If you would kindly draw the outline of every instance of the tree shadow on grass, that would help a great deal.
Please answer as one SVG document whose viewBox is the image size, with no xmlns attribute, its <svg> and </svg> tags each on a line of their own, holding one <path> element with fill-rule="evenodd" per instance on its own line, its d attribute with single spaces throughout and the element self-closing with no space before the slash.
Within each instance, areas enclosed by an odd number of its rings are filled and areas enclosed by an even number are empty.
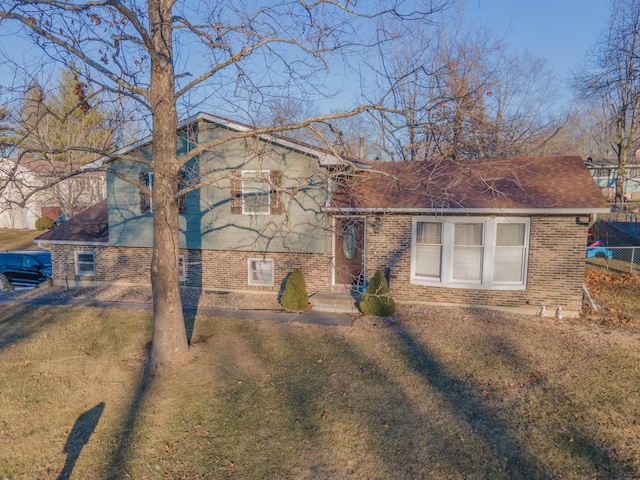
<svg viewBox="0 0 640 480">
<path fill-rule="evenodd" d="M 411 399 L 402 393 L 402 388 L 365 354 L 341 339 L 332 331 L 313 333 L 310 337 L 298 335 L 296 326 L 290 331 L 286 326 L 276 338 L 257 335 L 247 326 L 239 326 L 235 332 L 246 345 L 242 347 L 235 347 L 233 351 L 249 352 L 257 364 L 270 373 L 268 385 L 257 383 L 251 399 L 256 405 L 245 413 L 246 423 L 235 428 L 253 428 L 258 432 L 252 444 L 234 446 L 253 452 L 248 456 L 260 465 L 249 466 L 246 459 L 241 469 L 261 468 L 264 478 L 422 478 L 431 470 L 422 447 L 436 443 L 438 438 L 448 435 L 436 428 L 422 430 L 420 438 L 410 438 L 409 434 L 428 421 Z M 232 410 L 242 411 L 248 398 L 240 396 L 226 400 L 237 404 Z M 271 355 L 275 343 L 283 355 Z M 271 428 L 282 433 L 277 437 L 272 437 Z M 272 416 L 279 418 L 273 426 L 269 421 Z M 276 465 L 269 466 L 273 458 L 280 458 Z M 270 398 L 278 399 L 274 404 L 268 404 Z M 264 388 L 265 398 L 259 398 Z M 332 365 L 337 358 L 341 364 Z"/>
<path fill-rule="evenodd" d="M 622 458 L 617 458 L 613 447 L 607 445 L 598 438 L 598 431 L 593 431 L 590 436 L 584 431 L 589 429 L 587 425 L 580 425 L 581 406 L 575 404 L 574 393 L 570 390 L 563 389 L 549 381 L 544 371 L 539 371 L 529 358 L 519 352 L 516 346 L 498 334 L 488 334 L 488 354 L 508 365 L 516 371 L 524 374 L 531 386 L 535 385 L 540 389 L 546 392 L 547 399 L 552 398 L 555 405 L 554 409 L 559 412 L 560 419 L 553 430 L 549 434 L 549 441 L 555 443 L 557 453 L 572 459 L 576 464 L 583 463 L 586 477 L 619 478 L 638 478 L 638 472 L 634 468 L 631 462 Z"/>
<path fill-rule="evenodd" d="M 509 419 L 515 412 L 485 404 L 483 388 L 458 376 L 426 349 L 400 321 L 392 328 L 412 368 L 437 389 L 455 414 L 465 423 L 490 447 L 495 458 L 504 459 L 501 478 L 517 479 L 556 478 L 560 473 L 549 469 L 520 437 L 516 429 L 528 427 L 517 418 Z M 558 417 L 545 427 L 538 429 L 531 425 L 538 435 L 546 435 L 544 442 L 555 449 L 557 456 L 566 458 L 573 474 L 582 474 L 586 477 L 627 478 L 638 476 L 629 460 L 615 458 L 614 447 L 605 445 L 598 437 L 597 432 L 587 433 L 588 426 L 580 424 L 579 416 L 572 415 L 574 408 L 571 391 L 564 391 L 548 379 L 546 373 L 537 369 L 533 359 L 521 353 L 518 348 L 498 331 L 493 331 L 491 323 L 480 312 L 476 320 L 485 324 L 486 332 L 480 340 L 484 345 L 476 354 L 489 357 L 485 363 L 487 369 L 493 364 L 506 365 L 517 376 L 530 383 L 528 388 L 535 388 L 537 393 L 532 396 L 532 401 L 555 402 L 553 407 Z M 540 418 L 545 418 L 542 410 Z M 536 422 L 530 418 L 527 422 Z"/>
<path fill-rule="evenodd" d="M 278 337 L 278 347 L 293 354 L 287 363 L 298 372 L 271 379 L 280 397 L 286 402 L 289 422 L 287 430 L 292 433 L 300 458 L 292 459 L 293 471 L 289 472 L 293 478 L 342 478 L 355 472 L 356 478 L 425 478 L 429 475 L 446 473 L 449 478 L 489 478 L 504 469 L 504 474 L 492 478 L 547 478 L 543 469 L 520 448 L 496 415 L 475 400 L 472 386 L 460 381 L 419 344 L 401 327 L 394 325 L 388 329 L 390 339 L 396 338 L 400 354 L 405 356 L 411 368 L 421 375 L 428 390 L 436 388 L 438 400 L 423 399 L 432 405 L 425 409 L 417 398 L 405 391 L 407 384 L 396 380 L 391 371 L 354 345 L 328 335 L 324 341 L 302 344 L 298 336 Z M 244 335 L 249 350 L 259 355 L 268 366 L 270 345 L 256 336 Z M 336 457 L 344 454 L 343 446 L 333 453 L 334 442 L 344 445 L 346 437 L 351 446 L 352 458 Z M 433 418 L 434 404 L 443 403 L 442 415 L 459 421 Z M 340 359 L 341 365 L 335 367 L 339 373 L 332 373 L 332 359 Z M 283 367 L 275 363 L 267 369 L 276 372 Z M 464 439 L 465 434 L 475 439 Z M 292 453 L 284 452 L 284 458 Z"/>
<path fill-rule="evenodd" d="M 79 416 L 74 425 L 69 435 L 63 451 L 67 456 L 64 466 L 58 477 L 58 480 L 67 480 L 71 475 L 76 462 L 79 457 L 83 447 L 87 444 L 99 421 L 103 412 L 105 403 L 101 402 Z"/>
<path fill-rule="evenodd" d="M 45 307 L 37 307 L 10 305 L 0 305 L 5 311 L 15 307 L 15 311 L 6 317 L 0 319 L 0 352 L 6 348 L 19 342 L 29 337 L 56 319 L 55 316 L 49 315 L 44 309 Z M 36 313 L 39 309 L 43 309 L 44 315 Z"/>
<path fill-rule="evenodd" d="M 146 344 L 146 355 L 142 370 L 141 377 L 133 396 L 131 403 L 122 423 L 116 439 L 117 445 L 115 450 L 111 457 L 111 461 L 107 467 L 105 477 L 109 480 L 118 480 L 124 478 L 129 478 L 126 469 L 134 439 L 135 425 L 142 409 L 152 384 L 154 380 L 154 376 L 151 365 L 151 343 Z"/>
<path fill-rule="evenodd" d="M 534 457 L 515 439 L 508 426 L 502 421 L 494 410 L 482 404 L 477 396 L 477 388 L 455 375 L 422 345 L 412 335 L 399 321 L 393 326 L 393 330 L 410 365 L 417 372 L 432 386 L 437 390 L 456 416 L 470 427 L 473 431 L 494 452 L 494 456 L 504 461 L 504 477 L 512 479 L 521 478 L 547 478 L 548 474 Z"/>
<path fill-rule="evenodd" d="M 135 429 L 135 425 L 144 405 L 151 387 L 155 379 L 155 376 L 151 362 L 151 341 L 145 346 L 146 350 L 145 358 L 142 369 L 140 380 L 133 395 L 132 400 L 126 415 L 121 425 L 119 433 L 117 437 L 117 446 L 111 458 L 111 460 L 106 470 L 106 478 L 109 480 L 118 480 L 124 478 L 129 478 L 126 470 L 129 459 L 134 438 Z M 191 313 L 185 316 L 185 325 L 189 344 L 191 344 L 191 339 L 195 323 L 195 314 Z"/>
<path fill-rule="evenodd" d="M 188 311 L 183 312 L 184 318 L 187 337 L 188 344 L 191 345 L 192 338 L 195 325 L 195 321 L 196 313 L 191 312 L 191 310 L 186 310 Z"/>
</svg>

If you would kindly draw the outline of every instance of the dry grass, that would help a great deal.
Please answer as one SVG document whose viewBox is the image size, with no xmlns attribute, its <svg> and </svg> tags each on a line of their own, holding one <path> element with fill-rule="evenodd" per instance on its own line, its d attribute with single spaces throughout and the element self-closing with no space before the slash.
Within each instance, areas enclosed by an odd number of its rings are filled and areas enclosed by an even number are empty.
<svg viewBox="0 0 640 480">
<path fill-rule="evenodd" d="M 604 268 L 591 265 L 587 267 L 585 278 L 590 294 L 600 306 L 599 311 L 588 311 L 588 318 L 595 322 L 632 332 L 640 333 L 640 275 L 636 273 L 620 273 Z"/>
<path fill-rule="evenodd" d="M 45 232 L 40 231 L 5 229 L 0 227 L 0 251 L 5 251 L 33 249 L 39 248 L 32 240 Z"/>
<path fill-rule="evenodd" d="M 45 479 L 72 472 L 72 478 L 351 479 L 406 479 L 629 478 L 640 473 L 640 351 L 636 334 L 589 323 L 453 309 L 401 309 L 397 321 L 360 317 L 351 329 L 196 317 L 189 363 L 151 378 L 141 376 L 150 337 L 150 315 L 138 312 L 74 308 L 3 307 L 0 318 L 0 478 Z"/>
</svg>

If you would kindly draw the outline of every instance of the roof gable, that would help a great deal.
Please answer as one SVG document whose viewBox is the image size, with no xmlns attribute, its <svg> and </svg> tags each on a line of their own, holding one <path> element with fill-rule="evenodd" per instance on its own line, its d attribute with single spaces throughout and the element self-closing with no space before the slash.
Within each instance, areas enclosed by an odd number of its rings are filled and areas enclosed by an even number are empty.
<svg viewBox="0 0 640 480">
<path fill-rule="evenodd" d="M 260 133 L 255 136 L 263 141 L 308 155 L 318 158 L 322 165 L 338 165 L 343 163 L 342 160 L 335 156 L 329 151 L 286 136 L 280 135 L 273 133 Z M 260 130 L 255 127 L 214 115 L 202 112 L 187 118 L 178 124 L 177 129 L 178 132 L 185 130 L 199 122 L 204 121 L 224 128 L 232 132 L 239 133 L 249 133 Z M 151 143 L 153 139 L 153 135 L 149 135 L 144 138 L 121 149 L 114 153 L 117 155 L 123 155 Z M 106 161 L 106 159 L 102 159 L 100 162 Z"/>
</svg>

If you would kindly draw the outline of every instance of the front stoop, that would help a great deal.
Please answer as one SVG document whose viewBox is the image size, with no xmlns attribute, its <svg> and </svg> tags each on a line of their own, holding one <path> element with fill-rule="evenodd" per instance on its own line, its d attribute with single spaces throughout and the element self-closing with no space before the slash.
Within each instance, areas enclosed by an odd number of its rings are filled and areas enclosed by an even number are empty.
<svg viewBox="0 0 640 480">
<path fill-rule="evenodd" d="M 349 314 L 354 314 L 358 312 L 357 303 L 357 299 L 353 296 L 352 292 L 317 292 L 313 294 L 309 298 L 313 311 Z"/>
</svg>

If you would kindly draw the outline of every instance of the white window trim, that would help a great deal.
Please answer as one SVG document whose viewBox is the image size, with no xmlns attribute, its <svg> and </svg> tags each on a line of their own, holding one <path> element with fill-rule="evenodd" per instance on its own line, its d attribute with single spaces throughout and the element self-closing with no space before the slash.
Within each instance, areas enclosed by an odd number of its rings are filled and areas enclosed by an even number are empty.
<svg viewBox="0 0 640 480">
<path fill-rule="evenodd" d="M 186 280 L 186 269 L 185 256 L 183 255 L 179 255 L 178 270 L 179 274 L 178 278 L 179 282 L 185 282 Z"/>
<path fill-rule="evenodd" d="M 413 217 L 412 230 L 410 283 L 418 285 L 468 289 L 493 290 L 525 290 L 527 278 L 530 234 L 530 219 L 526 217 L 492 217 L 419 216 Z M 452 279 L 453 263 L 454 231 L 456 223 L 483 223 L 483 231 L 482 277 L 480 282 L 458 281 Z M 525 225 L 525 239 L 523 265 L 523 277 L 521 281 L 493 281 L 494 269 L 497 227 L 498 223 L 520 223 Z M 440 272 L 440 278 L 429 278 L 416 275 L 416 235 L 418 222 L 442 222 L 442 246 Z"/>
<path fill-rule="evenodd" d="M 74 258 L 75 272 L 76 276 L 86 276 L 95 277 L 95 253 L 91 251 L 74 251 Z M 79 268 L 79 264 L 83 264 L 87 265 L 91 264 L 93 268 L 91 272 L 81 272 Z M 79 255 L 92 255 L 92 262 L 79 262 Z"/>
<path fill-rule="evenodd" d="M 269 187 L 268 182 L 270 174 L 270 170 L 243 170 L 241 173 L 242 189 L 242 213 L 246 215 L 271 215 L 271 190 L 272 189 L 268 188 L 267 195 L 267 199 L 268 211 L 264 212 L 260 212 L 246 211 L 245 208 L 246 205 L 245 200 L 246 191 L 245 188 L 245 173 L 247 176 L 247 181 L 251 181 L 250 180 L 249 176 L 259 174 L 266 179 L 267 185 Z"/>
<path fill-rule="evenodd" d="M 251 286 L 274 286 L 274 260 L 267 258 L 248 258 L 248 284 Z M 252 262 L 257 262 L 263 262 L 267 263 L 271 265 L 271 277 L 269 281 L 264 283 L 256 282 L 252 279 Z"/>
</svg>

